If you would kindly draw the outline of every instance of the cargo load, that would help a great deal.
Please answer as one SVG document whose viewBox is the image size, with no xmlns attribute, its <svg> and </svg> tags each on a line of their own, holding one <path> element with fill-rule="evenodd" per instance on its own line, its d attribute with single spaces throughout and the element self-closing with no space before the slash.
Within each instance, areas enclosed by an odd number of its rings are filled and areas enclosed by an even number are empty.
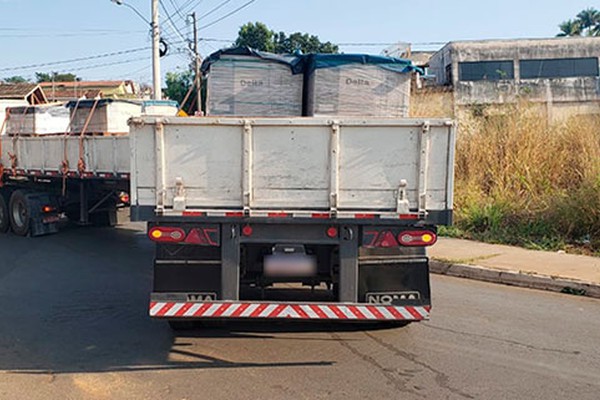
<svg viewBox="0 0 600 400">
<path fill-rule="evenodd" d="M 93 100 L 80 100 L 68 102 L 67 106 L 70 110 L 71 118 L 71 134 L 81 134 L 83 131 L 85 134 L 116 135 L 126 135 L 129 131 L 128 120 L 132 117 L 138 117 L 142 115 L 142 102 L 138 102 L 129 100 L 99 99 Z"/>
<path fill-rule="evenodd" d="M 7 108 L 6 134 L 11 135 L 40 135 L 63 134 L 69 130 L 70 110 L 62 103 L 56 104 L 49 104 L 30 106 L 32 105 L 25 106 L 11 107 Z"/>
<path fill-rule="evenodd" d="M 202 72 L 207 75 L 207 115 L 216 116 L 301 116 L 303 101 L 303 74 L 294 68 L 302 58 L 294 56 L 285 56 L 256 51 L 245 47 L 240 47 L 218 51 L 213 54 L 203 62 Z"/>
<path fill-rule="evenodd" d="M 411 81 L 411 72 L 417 70 L 409 60 L 388 57 L 354 54 L 310 54 L 305 61 L 305 103 L 307 116 L 365 116 L 403 118 L 408 116 Z"/>
</svg>

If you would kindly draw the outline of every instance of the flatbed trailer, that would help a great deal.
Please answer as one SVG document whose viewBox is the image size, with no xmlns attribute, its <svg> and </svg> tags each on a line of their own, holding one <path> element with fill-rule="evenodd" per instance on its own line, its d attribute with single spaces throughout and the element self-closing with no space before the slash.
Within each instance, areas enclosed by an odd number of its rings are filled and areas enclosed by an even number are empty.
<svg viewBox="0 0 600 400">
<path fill-rule="evenodd" d="M 167 319 L 175 329 L 191 320 L 216 319 L 285 319 L 413 322 L 429 318 L 431 303 L 426 247 L 436 242 L 436 226 L 451 224 L 455 130 L 451 120 L 318 118 L 138 118 L 131 120 L 131 219 L 148 222 L 148 237 L 156 243 L 153 290 L 149 307 L 150 317 Z"/>
<path fill-rule="evenodd" d="M 115 225 L 116 221 L 116 210 L 119 205 L 128 203 L 130 168 L 129 138 L 125 136 L 90 136 L 55 135 L 33 136 L 0 136 L 0 233 L 5 233 L 9 230 L 20 236 L 38 236 L 57 232 L 59 223 L 66 217 L 81 224 Z"/>
</svg>

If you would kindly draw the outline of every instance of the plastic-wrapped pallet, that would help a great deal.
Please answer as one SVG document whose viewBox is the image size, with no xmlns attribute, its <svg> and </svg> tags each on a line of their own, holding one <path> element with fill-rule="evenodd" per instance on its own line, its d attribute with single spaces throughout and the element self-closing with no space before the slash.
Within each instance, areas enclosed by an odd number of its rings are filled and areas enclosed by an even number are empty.
<svg viewBox="0 0 600 400">
<path fill-rule="evenodd" d="M 61 102 L 56 104 L 49 104 L 30 106 L 10 107 L 6 127 L 6 133 L 9 135 L 39 135 L 64 134 L 68 129 L 70 117 L 69 109 Z"/>
<path fill-rule="evenodd" d="M 407 60 L 378 56 L 347 54 L 314 54 L 307 57 L 305 68 L 307 86 L 306 91 L 306 112 L 307 116 L 332 115 L 389 117 L 407 117 L 409 109 L 411 74 L 415 69 L 411 62 Z"/>
<path fill-rule="evenodd" d="M 218 51 L 205 60 L 202 66 L 203 73 L 207 74 L 207 115 L 224 116 L 301 116 L 303 100 L 303 75 L 293 69 L 300 58 L 292 56 L 281 56 L 257 51 L 244 47 Z"/>
<path fill-rule="evenodd" d="M 73 134 L 80 134 L 86 125 L 85 134 L 120 135 L 125 135 L 129 133 L 128 120 L 132 117 L 138 117 L 142 115 L 142 103 L 140 102 L 125 100 L 104 99 L 94 100 L 90 99 L 88 100 L 71 101 L 67 105 L 71 111 L 71 116 L 72 120 L 70 132 Z"/>
</svg>

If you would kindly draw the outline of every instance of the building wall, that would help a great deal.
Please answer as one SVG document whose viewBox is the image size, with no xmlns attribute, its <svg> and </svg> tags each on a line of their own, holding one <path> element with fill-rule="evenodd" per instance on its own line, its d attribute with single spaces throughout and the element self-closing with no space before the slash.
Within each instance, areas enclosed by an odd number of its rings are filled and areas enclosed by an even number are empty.
<svg viewBox="0 0 600 400">
<path fill-rule="evenodd" d="M 534 60 L 595 58 L 597 65 L 600 54 L 600 37 L 582 37 L 580 38 L 562 38 L 519 40 L 506 40 L 451 42 L 433 56 L 430 61 L 430 72 L 436 75 L 436 82 L 441 85 L 452 85 L 454 89 L 455 104 L 459 107 L 471 104 L 500 104 L 525 99 L 535 102 L 544 102 L 561 109 L 559 114 L 571 109 L 578 113 L 581 109 L 596 113 L 600 102 L 600 77 L 594 76 L 526 79 L 522 77 L 520 62 L 524 60 Z M 482 61 L 507 61 L 511 63 L 513 70 L 492 80 L 461 80 L 461 63 L 478 62 Z M 512 71 L 513 78 L 509 76 Z"/>
</svg>

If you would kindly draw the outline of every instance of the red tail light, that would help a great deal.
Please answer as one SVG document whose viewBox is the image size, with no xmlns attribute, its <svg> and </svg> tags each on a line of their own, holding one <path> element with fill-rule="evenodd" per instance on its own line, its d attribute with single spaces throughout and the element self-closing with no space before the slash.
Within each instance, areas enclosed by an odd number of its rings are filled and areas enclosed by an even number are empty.
<svg viewBox="0 0 600 400">
<path fill-rule="evenodd" d="M 42 207 L 42 212 L 45 213 L 51 213 L 55 211 L 56 209 L 53 207 L 49 205 L 46 205 Z"/>
<path fill-rule="evenodd" d="M 433 232 L 423 230 L 425 231 L 407 231 L 401 232 L 398 236 L 398 241 L 401 245 L 406 246 L 430 246 L 434 244 L 437 240 L 437 235 Z"/>
<path fill-rule="evenodd" d="M 336 238 L 338 235 L 338 229 L 335 227 L 331 227 L 327 229 L 326 233 L 328 237 L 332 238 Z"/>
<path fill-rule="evenodd" d="M 217 246 L 220 244 L 215 240 L 218 240 L 218 229 L 214 228 L 195 228 L 190 231 L 185 240 L 185 243 L 192 244 L 207 246 Z"/>
<path fill-rule="evenodd" d="M 386 230 L 382 231 L 364 231 L 365 239 L 363 245 L 366 247 L 376 247 L 385 248 L 398 247 L 399 244 L 394 235 L 391 231 Z"/>
<path fill-rule="evenodd" d="M 242 229 L 242 235 L 248 237 L 252 235 L 253 233 L 253 228 L 249 225 L 245 225 Z"/>
<path fill-rule="evenodd" d="M 151 228 L 148 234 L 150 239 L 156 242 L 165 242 L 176 243 L 181 242 L 185 240 L 185 231 L 180 228 L 168 227 L 164 227 L 160 226 Z"/>
</svg>

